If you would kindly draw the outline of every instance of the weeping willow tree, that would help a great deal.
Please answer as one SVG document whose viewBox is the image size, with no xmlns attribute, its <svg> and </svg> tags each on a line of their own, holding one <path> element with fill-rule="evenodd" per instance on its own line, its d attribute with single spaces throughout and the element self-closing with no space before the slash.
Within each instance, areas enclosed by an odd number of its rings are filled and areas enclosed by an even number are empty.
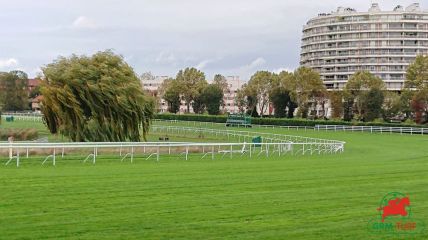
<svg viewBox="0 0 428 240">
<path fill-rule="evenodd" d="M 145 141 L 154 109 L 154 102 L 144 95 L 139 79 L 130 66 L 119 56 L 110 51 L 103 51 L 89 57 L 73 55 L 68 58 L 61 57 L 42 69 L 45 77 L 41 90 L 43 96 L 42 111 L 46 125 L 53 134 L 60 133 L 68 137 L 73 141 L 140 141 L 141 135 Z"/>
</svg>

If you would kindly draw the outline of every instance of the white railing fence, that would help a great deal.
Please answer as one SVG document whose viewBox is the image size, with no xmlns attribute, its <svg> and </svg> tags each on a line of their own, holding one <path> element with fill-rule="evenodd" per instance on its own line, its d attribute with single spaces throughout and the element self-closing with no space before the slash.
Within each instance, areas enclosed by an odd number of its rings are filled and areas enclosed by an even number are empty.
<svg viewBox="0 0 428 240">
<path fill-rule="evenodd" d="M 159 132 L 167 134 L 174 134 L 178 136 L 197 135 L 202 133 L 208 135 L 210 135 L 216 138 L 222 137 L 228 140 L 234 139 L 239 142 L 247 142 L 251 140 L 256 137 L 261 137 L 262 142 L 269 143 L 282 142 L 305 143 L 346 143 L 342 141 L 307 137 L 292 135 L 278 134 L 239 130 L 231 130 L 203 128 L 192 127 L 176 126 L 171 126 L 153 125 L 150 129 L 154 132 Z"/>
<path fill-rule="evenodd" d="M 387 133 L 414 134 L 420 134 L 424 135 L 428 134 L 428 128 L 408 127 L 392 127 L 370 126 L 359 126 L 337 125 L 315 125 L 314 127 L 310 126 L 289 126 L 267 125 L 261 125 L 253 124 L 252 126 L 260 128 L 270 128 L 275 129 L 277 128 L 291 130 L 314 130 L 318 131 L 322 130 L 329 131 L 346 131 L 359 132 L 382 133 Z M 201 127 L 204 126 L 208 127 L 210 126 L 225 127 L 224 123 L 205 122 L 193 121 L 169 120 L 157 119 L 153 119 L 153 123 L 178 123 L 196 127 L 197 126 Z M 38 122 L 42 122 L 42 115 L 35 113 L 3 113 L 2 118 L 4 119 L 9 116 L 14 116 L 14 120 L 24 120 Z"/>
<path fill-rule="evenodd" d="M 369 126 L 355 126 L 335 125 L 316 125 L 314 129 L 320 131 L 320 130 L 339 131 L 363 132 L 378 133 L 388 133 L 413 134 L 422 134 L 420 135 L 428 134 L 428 128 L 424 128 L 402 127 L 391 127 Z"/>
<path fill-rule="evenodd" d="M 342 153 L 344 150 L 344 142 L 327 143 L 302 143 L 286 142 L 264 143 L 248 143 L 244 142 L 236 143 L 200 143 L 178 142 L 93 142 L 67 143 L 38 143 L 19 142 L 15 143 L 0 143 L 0 155 L 6 155 L 4 166 L 14 162 L 18 168 L 24 159 L 29 159 L 30 155 L 39 156 L 47 153 L 48 154 L 41 163 L 42 165 L 50 161 L 55 166 L 58 159 L 63 159 L 70 155 L 77 156 L 81 156 L 83 163 L 90 162 L 95 165 L 98 156 L 103 153 L 109 156 L 118 154 L 118 158 L 121 162 L 129 160 L 132 164 L 137 158 L 148 160 L 154 158 L 159 161 L 161 155 L 169 156 L 173 155 L 187 161 L 191 156 L 202 159 L 208 156 L 213 160 L 220 157 L 221 159 L 228 156 L 233 160 L 233 156 L 245 156 L 251 158 L 255 158 L 290 155 L 321 154 L 329 154 Z"/>
</svg>

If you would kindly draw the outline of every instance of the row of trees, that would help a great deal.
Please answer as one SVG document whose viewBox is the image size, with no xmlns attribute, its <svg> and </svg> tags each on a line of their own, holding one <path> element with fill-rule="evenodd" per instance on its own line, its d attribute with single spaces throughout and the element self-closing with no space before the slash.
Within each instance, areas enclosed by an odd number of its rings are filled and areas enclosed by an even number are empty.
<svg viewBox="0 0 428 240">
<path fill-rule="evenodd" d="M 237 102 L 242 112 L 246 109 L 248 114 L 255 116 L 263 116 L 269 104 L 273 105 L 274 117 L 284 117 L 293 118 L 297 107 L 297 116 L 302 118 L 315 117 L 325 118 L 326 110 L 326 104 L 329 103 L 331 110 L 331 117 L 336 119 L 364 121 L 373 121 L 381 117 L 384 121 L 412 119 L 417 123 L 428 123 L 428 56 L 418 56 L 415 61 L 409 66 L 406 76 L 405 88 L 399 92 L 387 91 L 385 84 L 380 78 L 366 71 L 356 72 L 347 82 L 343 90 L 339 91 L 327 91 L 318 73 L 306 67 L 301 67 L 293 72 L 284 71 L 278 74 L 267 71 L 257 71 L 238 93 Z M 316 115 L 317 109 L 321 109 L 320 114 Z"/>
<path fill-rule="evenodd" d="M 278 74 L 267 71 L 258 71 L 251 78 L 238 92 L 235 100 L 241 112 L 245 112 L 256 117 L 271 114 L 267 109 L 270 105 L 274 110 L 273 115 L 279 118 L 293 118 L 295 114 L 302 118 L 324 118 L 327 111 L 326 106 L 330 106 L 332 118 L 350 121 L 373 121 L 381 117 L 386 121 L 394 120 L 413 119 L 418 123 L 428 122 L 428 89 L 426 79 L 428 79 L 428 57 L 418 56 L 415 62 L 409 66 L 404 90 L 398 92 L 387 91 L 384 82 L 379 78 L 367 71 L 357 72 L 348 80 L 344 88 L 339 91 L 327 91 L 318 73 L 309 68 L 301 67 L 293 72 L 284 71 Z M 186 105 L 188 113 L 191 105 L 194 112 L 199 113 L 220 114 L 220 107 L 223 103 L 223 93 L 228 90 L 227 80 L 221 75 L 216 75 L 212 84 L 207 83 L 204 73 L 194 68 L 187 68 L 178 72 L 175 78 L 166 79 L 160 90 L 160 95 L 168 102 L 168 111 L 175 113 L 179 112 L 182 100 Z"/>
<path fill-rule="evenodd" d="M 28 77 L 26 73 L 22 71 L 16 71 L 4 72 L 0 72 L 0 110 L 9 111 L 19 111 L 28 109 L 29 107 L 28 95 L 27 90 L 28 86 Z"/>
<path fill-rule="evenodd" d="M 275 117 L 286 117 L 290 118 L 294 117 L 295 108 L 299 107 L 297 114 L 301 117 L 307 118 L 308 112 L 312 111 L 316 107 L 317 103 L 323 103 L 327 95 L 327 91 L 317 72 L 305 67 L 300 67 L 293 73 L 285 71 L 278 74 L 267 71 L 258 71 L 252 76 L 248 83 L 243 85 L 242 89 L 238 93 L 237 102 L 241 110 L 247 109 L 247 113 L 253 116 L 263 116 L 270 102 L 273 105 Z"/>
<path fill-rule="evenodd" d="M 172 113 L 177 113 L 180 109 L 181 101 L 185 101 L 187 112 L 190 112 L 190 107 L 192 107 L 194 112 L 200 114 L 206 111 L 210 114 L 216 115 L 220 113 L 220 107 L 223 103 L 223 98 L 224 92 L 227 88 L 227 83 L 225 77 L 221 75 L 216 75 L 212 84 L 210 84 L 206 81 L 204 73 L 194 68 L 187 68 L 178 72 L 175 78 L 171 78 L 164 81 L 161 87 L 160 92 L 161 95 L 168 104 L 168 111 Z"/>
</svg>

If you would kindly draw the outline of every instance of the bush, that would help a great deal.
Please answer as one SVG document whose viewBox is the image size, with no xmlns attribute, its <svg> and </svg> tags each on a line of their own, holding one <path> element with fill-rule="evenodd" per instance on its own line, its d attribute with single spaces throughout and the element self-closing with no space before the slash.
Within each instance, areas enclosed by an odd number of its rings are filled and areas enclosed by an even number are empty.
<svg viewBox="0 0 428 240">
<path fill-rule="evenodd" d="M 30 129 L 0 129 L 0 140 L 3 141 L 7 141 L 10 136 L 14 137 L 14 140 L 17 141 L 25 141 L 34 140 L 38 138 L 38 134 L 37 130 L 33 128 L 28 128 Z"/>
<path fill-rule="evenodd" d="M 329 125 L 368 126 L 400 127 L 427 127 L 423 125 L 402 124 L 398 123 L 372 122 L 350 122 L 339 120 L 313 120 L 301 119 L 293 118 L 295 119 L 283 118 L 252 118 L 252 124 L 261 125 L 289 126 L 305 126 L 312 127 L 316 125 Z M 227 117 L 226 115 L 208 115 L 186 114 L 182 115 L 170 114 L 157 114 L 154 119 L 171 120 L 190 121 L 205 122 L 226 123 Z"/>
</svg>

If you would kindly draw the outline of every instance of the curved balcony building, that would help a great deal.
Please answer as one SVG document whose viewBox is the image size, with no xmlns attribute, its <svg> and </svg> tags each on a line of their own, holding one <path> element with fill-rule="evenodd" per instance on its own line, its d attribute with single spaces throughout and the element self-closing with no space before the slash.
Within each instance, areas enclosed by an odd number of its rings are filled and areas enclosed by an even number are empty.
<svg viewBox="0 0 428 240">
<path fill-rule="evenodd" d="M 416 55 L 428 55 L 428 12 L 420 8 L 419 4 L 415 3 L 407 7 L 397 6 L 391 11 L 381 11 L 378 4 L 373 4 L 367 12 L 358 12 L 354 9 L 339 7 L 337 11 L 329 14 L 321 14 L 317 17 L 310 19 L 304 27 L 303 32 L 301 52 L 301 65 L 309 67 L 319 72 L 323 81 L 328 89 L 342 89 L 351 75 L 358 71 L 367 70 L 381 78 L 389 90 L 401 90 L 404 84 L 406 71 L 409 64 L 413 62 Z"/>
</svg>

